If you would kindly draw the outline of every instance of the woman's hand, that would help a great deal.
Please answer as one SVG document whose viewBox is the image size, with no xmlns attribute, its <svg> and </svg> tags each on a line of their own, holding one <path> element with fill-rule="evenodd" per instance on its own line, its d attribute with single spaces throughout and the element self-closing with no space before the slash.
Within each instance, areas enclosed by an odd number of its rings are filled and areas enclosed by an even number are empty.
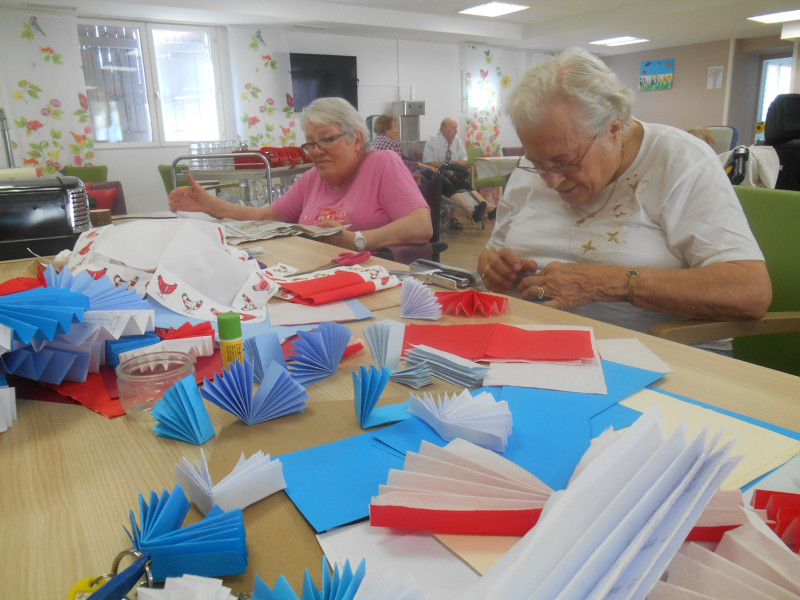
<svg viewBox="0 0 800 600">
<path fill-rule="evenodd" d="M 186 174 L 190 185 L 175 188 L 169 195 L 169 207 L 172 212 L 182 211 L 187 212 L 203 212 L 213 216 L 218 216 L 213 213 L 217 199 L 198 184 L 191 173 L 191 171 Z"/>
<path fill-rule="evenodd" d="M 535 261 L 520 258 L 510 248 L 503 248 L 499 252 L 488 249 L 480 255 L 478 271 L 488 289 L 500 293 L 508 293 L 522 275 L 536 273 L 538 266 Z"/>
<path fill-rule="evenodd" d="M 587 263 L 562 263 L 554 260 L 537 273 L 522 279 L 518 286 L 522 298 L 529 300 L 549 299 L 542 305 L 562 309 L 567 309 L 591 303 L 600 300 L 610 300 L 605 291 L 611 281 L 619 281 L 617 295 L 626 293 L 627 269 L 622 267 Z"/>
</svg>

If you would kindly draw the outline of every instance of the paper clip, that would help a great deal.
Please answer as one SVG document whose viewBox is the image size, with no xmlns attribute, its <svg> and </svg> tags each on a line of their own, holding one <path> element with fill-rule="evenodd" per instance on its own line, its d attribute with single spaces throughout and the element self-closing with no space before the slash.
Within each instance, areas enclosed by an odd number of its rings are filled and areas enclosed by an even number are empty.
<svg viewBox="0 0 800 600">
<path fill-rule="evenodd" d="M 115 557 L 109 574 L 102 575 L 96 580 L 108 579 L 108 582 L 101 587 L 90 596 L 88 600 L 127 600 L 127 593 L 134 588 L 141 578 L 145 578 L 144 584 L 148 587 L 153 587 L 153 581 L 150 569 L 151 558 L 149 554 L 140 552 L 134 549 L 130 549 L 121 552 Z M 127 556 L 135 557 L 134 562 L 122 572 L 118 573 L 120 563 Z"/>
</svg>

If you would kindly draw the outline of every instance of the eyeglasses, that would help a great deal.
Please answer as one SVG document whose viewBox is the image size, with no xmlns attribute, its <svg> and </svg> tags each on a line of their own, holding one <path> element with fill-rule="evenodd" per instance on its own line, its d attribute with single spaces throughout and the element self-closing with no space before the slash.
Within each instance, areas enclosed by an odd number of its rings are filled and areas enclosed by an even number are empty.
<svg viewBox="0 0 800 600">
<path fill-rule="evenodd" d="M 582 162 L 588 153 L 597 137 L 596 134 L 591 140 L 579 158 L 576 163 L 554 165 L 550 167 L 535 167 L 533 161 L 525 156 L 520 156 L 516 168 L 517 168 L 544 176 L 549 173 L 554 173 L 564 175 L 574 174 L 580 171 Z"/>
<path fill-rule="evenodd" d="M 324 151 L 340 138 L 349 134 L 344 132 L 325 138 L 321 139 L 314 143 L 306 143 L 300 146 L 302 150 L 305 154 L 310 156 L 311 153 L 316 147 Z"/>
</svg>

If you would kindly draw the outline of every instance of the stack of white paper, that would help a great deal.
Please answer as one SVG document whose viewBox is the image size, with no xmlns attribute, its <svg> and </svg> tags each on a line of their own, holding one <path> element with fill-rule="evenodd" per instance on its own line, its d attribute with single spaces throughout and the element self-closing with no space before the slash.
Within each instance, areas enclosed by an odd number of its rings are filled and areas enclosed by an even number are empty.
<svg viewBox="0 0 800 600">
<path fill-rule="evenodd" d="M 191 463 L 184 457 L 175 468 L 176 483 L 184 490 L 205 516 L 216 505 L 226 512 L 238 508 L 244 508 L 286 487 L 281 461 L 259 451 L 246 460 L 243 452 L 233 471 L 216 484 L 213 483 L 204 454 L 201 449 L 201 463 Z"/>
<path fill-rule="evenodd" d="M 488 367 L 453 354 L 423 345 L 418 345 L 408 351 L 404 362 L 411 367 L 426 362 L 435 376 L 463 388 L 473 388 L 481 385 L 485 376 L 488 371 Z"/>
<path fill-rule="evenodd" d="M 397 369 L 401 358 L 405 327 L 403 323 L 391 320 L 382 320 L 364 327 L 362 331 L 378 367 L 388 366 L 392 370 Z"/>
<path fill-rule="evenodd" d="M 390 377 L 390 381 L 408 386 L 417 389 L 429 385 L 433 383 L 433 371 L 427 363 L 423 362 L 412 366 L 401 369 L 394 370 Z"/>
<path fill-rule="evenodd" d="M 680 427 L 667 438 L 658 410 L 649 410 L 627 431 L 596 456 L 570 483 L 565 491 L 553 495 L 536 527 L 525 536 L 488 571 L 467 597 L 471 599 L 501 598 L 505 600 L 560 599 L 644 599 L 659 579 L 709 500 L 739 460 L 728 458 L 732 443 L 715 450 L 718 437 L 706 445 L 706 430 L 688 443 L 684 427 Z"/>
<path fill-rule="evenodd" d="M 489 449 L 501 452 L 505 451 L 508 438 L 512 431 L 512 417 L 507 401 L 498 402 L 491 393 L 485 391 L 473 396 L 465 389 L 461 394 L 445 395 L 443 401 L 440 395 L 437 402 L 429 393 L 424 393 L 422 397 L 410 394 L 408 412 L 421 419 L 437 432 L 446 442 L 460 438 Z"/>
<path fill-rule="evenodd" d="M 8 386 L 4 375 L 0 374 L 0 434 L 12 426 L 17 417 L 16 405 L 15 388 Z"/>
<path fill-rule="evenodd" d="M 423 283 L 412 277 L 407 277 L 402 284 L 401 313 L 402 318 L 437 320 L 441 318 L 442 314 L 442 308 L 433 292 Z"/>
<path fill-rule="evenodd" d="M 178 578 L 168 577 L 165 581 L 163 589 L 151 588 L 143 586 L 137 588 L 137 600 L 185 600 L 189 598 L 193 600 L 235 600 L 236 596 L 231 594 L 231 589 L 222 585 L 221 579 L 185 574 Z"/>
</svg>

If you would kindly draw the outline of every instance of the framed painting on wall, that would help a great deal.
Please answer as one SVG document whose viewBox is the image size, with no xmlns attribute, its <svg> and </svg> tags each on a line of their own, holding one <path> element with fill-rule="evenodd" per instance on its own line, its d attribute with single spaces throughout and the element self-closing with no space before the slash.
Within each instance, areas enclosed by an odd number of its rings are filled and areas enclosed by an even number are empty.
<svg viewBox="0 0 800 600">
<path fill-rule="evenodd" d="M 663 59 L 665 60 L 646 61 L 642 61 L 640 70 L 639 81 L 639 91 L 648 91 L 667 90 L 672 88 L 674 72 L 675 59 Z"/>
</svg>

